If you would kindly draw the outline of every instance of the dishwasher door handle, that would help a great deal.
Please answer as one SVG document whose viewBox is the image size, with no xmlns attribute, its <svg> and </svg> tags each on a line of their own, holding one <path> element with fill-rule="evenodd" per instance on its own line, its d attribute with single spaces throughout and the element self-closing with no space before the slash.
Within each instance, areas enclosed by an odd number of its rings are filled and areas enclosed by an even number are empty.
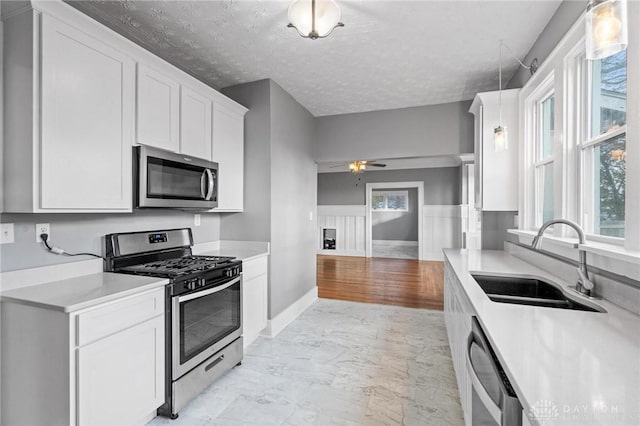
<svg viewBox="0 0 640 426">
<path fill-rule="evenodd" d="M 498 425 L 502 424 L 502 408 L 496 404 L 481 382 L 476 373 L 471 362 L 471 355 L 470 357 L 471 345 L 473 344 L 472 335 L 469 342 L 467 349 L 466 364 L 468 375 L 471 381 L 472 387 L 476 394 L 482 402 L 482 403 L 492 417 Z"/>
</svg>

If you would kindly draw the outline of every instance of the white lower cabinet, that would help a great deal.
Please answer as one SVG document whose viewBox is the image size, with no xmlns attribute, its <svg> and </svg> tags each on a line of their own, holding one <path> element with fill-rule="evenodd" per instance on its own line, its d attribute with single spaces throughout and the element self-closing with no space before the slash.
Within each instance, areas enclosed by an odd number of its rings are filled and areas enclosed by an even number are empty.
<svg viewBox="0 0 640 426">
<path fill-rule="evenodd" d="M 77 349 L 78 393 L 78 425 L 124 425 L 143 420 L 154 410 L 164 403 L 164 377 L 163 373 L 164 361 L 164 318 L 159 316 L 152 319 L 83 347 Z"/>
<path fill-rule="evenodd" d="M 242 300 L 243 315 L 242 313 L 244 345 L 246 347 L 256 339 L 267 324 L 267 298 L 268 276 L 268 257 L 265 256 L 243 263 L 243 293 Z"/>
<path fill-rule="evenodd" d="M 2 302 L 2 413 L 1 424 L 14 425 L 140 425 L 146 423 L 164 401 L 164 350 L 165 335 L 164 288 L 159 288 L 116 301 L 70 313 L 40 307 L 7 302 Z"/>
<path fill-rule="evenodd" d="M 465 425 L 471 426 L 471 383 L 467 373 L 466 363 L 468 338 L 471 332 L 471 318 L 475 313 L 460 284 L 450 264 L 446 261 L 445 266 L 445 320 L 453 364 L 460 395 L 460 400 L 464 416 Z"/>
</svg>

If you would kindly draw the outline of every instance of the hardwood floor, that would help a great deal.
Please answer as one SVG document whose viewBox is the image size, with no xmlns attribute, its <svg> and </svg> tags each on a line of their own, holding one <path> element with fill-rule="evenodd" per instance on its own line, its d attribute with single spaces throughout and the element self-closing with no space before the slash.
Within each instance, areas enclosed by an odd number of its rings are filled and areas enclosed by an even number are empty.
<svg viewBox="0 0 640 426">
<path fill-rule="evenodd" d="M 317 255 L 317 276 L 318 296 L 323 298 L 392 305 L 408 307 L 439 310 L 443 310 L 444 288 L 444 263 L 439 261 L 423 261 L 404 259 L 374 258 L 339 256 Z"/>
</svg>

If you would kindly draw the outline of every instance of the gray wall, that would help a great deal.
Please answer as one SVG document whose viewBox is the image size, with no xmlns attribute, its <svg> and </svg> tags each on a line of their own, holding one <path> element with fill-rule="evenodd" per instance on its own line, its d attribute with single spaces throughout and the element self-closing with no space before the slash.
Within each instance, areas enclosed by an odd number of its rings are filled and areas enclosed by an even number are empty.
<svg viewBox="0 0 640 426">
<path fill-rule="evenodd" d="M 245 116 L 244 173 L 244 213 L 223 214 L 221 222 L 221 238 L 227 240 L 256 241 L 269 241 L 271 237 L 270 219 L 271 179 L 271 114 L 270 97 L 271 89 L 269 80 L 263 80 L 223 89 L 223 93 L 249 109 Z"/>
<path fill-rule="evenodd" d="M 35 242 L 35 223 L 51 223 L 51 243 L 69 252 L 87 252 L 103 254 L 104 246 L 103 236 L 108 233 L 192 227 L 195 243 L 219 240 L 219 215 L 212 213 L 201 213 L 201 226 L 195 228 L 193 213 L 162 209 L 163 210 L 137 210 L 129 214 L 1 214 L 0 219 L 1 223 L 14 223 L 15 243 L 0 245 L 0 271 L 8 271 L 90 259 L 86 256 L 78 257 L 71 257 L 52 254 L 43 248 L 41 244 Z"/>
<path fill-rule="evenodd" d="M 314 120 L 312 115 L 276 83 L 271 83 L 271 114 L 272 120 L 271 167 L 271 284 L 272 288 L 270 301 L 271 319 L 316 286 L 316 238 L 317 168 L 312 155 Z"/>
<path fill-rule="evenodd" d="M 408 190 L 408 212 L 402 212 L 372 211 L 372 240 L 378 240 L 413 241 L 418 241 L 418 210 L 417 206 L 418 200 L 418 193 L 417 188 L 393 188 L 392 191 L 397 191 Z M 379 190 L 384 192 L 384 189 Z"/>
<path fill-rule="evenodd" d="M 560 5 L 525 57 L 524 63 L 529 65 L 534 58 L 538 58 L 538 64 L 542 64 L 543 62 L 581 15 L 586 10 L 587 1 L 564 0 Z M 520 88 L 528 81 L 531 76 L 529 71 L 520 67 L 509 82 L 506 88 Z"/>
<path fill-rule="evenodd" d="M 353 174 L 349 172 L 331 173 L 318 173 L 318 205 L 362 205 L 366 204 L 365 197 L 365 183 L 415 181 L 424 181 L 424 204 L 443 205 L 455 205 L 460 204 L 460 175 L 459 167 L 449 167 L 445 168 L 409 169 L 400 170 L 368 171 L 361 174 Z"/>
<path fill-rule="evenodd" d="M 507 230 L 515 228 L 514 219 L 518 212 L 516 211 L 484 211 L 482 214 L 482 239 L 481 243 L 483 249 L 498 250 L 503 250 L 505 241 L 513 241 L 514 239 L 512 235 L 507 232 Z"/>
<path fill-rule="evenodd" d="M 376 159 L 457 154 L 473 152 L 473 116 L 468 113 L 470 101 L 388 110 L 318 117 L 315 121 L 314 157 L 317 162 L 338 161 L 349 161 L 355 159 Z"/>
<path fill-rule="evenodd" d="M 310 290 L 316 285 L 315 269 L 316 235 L 317 168 L 312 156 L 314 120 L 312 115 L 276 83 L 268 79 L 223 89 L 223 93 L 250 109 L 245 120 L 245 212 L 241 214 L 224 214 L 221 220 L 221 235 L 223 239 L 242 240 L 262 240 L 271 242 L 269 293 L 269 319 L 273 318 Z"/>
</svg>

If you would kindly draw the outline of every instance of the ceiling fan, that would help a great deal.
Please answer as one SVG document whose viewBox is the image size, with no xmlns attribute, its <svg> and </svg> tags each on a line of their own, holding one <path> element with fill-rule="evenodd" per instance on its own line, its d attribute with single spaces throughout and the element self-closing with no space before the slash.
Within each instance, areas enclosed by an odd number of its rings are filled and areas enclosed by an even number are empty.
<svg viewBox="0 0 640 426">
<path fill-rule="evenodd" d="M 355 174 L 363 173 L 367 167 L 382 167 L 380 168 L 386 167 L 386 164 L 378 163 L 377 160 L 356 160 L 345 163 L 348 165 L 350 171 Z M 339 165 L 338 166 L 334 166 L 331 168 L 342 167 L 344 165 Z"/>
</svg>

